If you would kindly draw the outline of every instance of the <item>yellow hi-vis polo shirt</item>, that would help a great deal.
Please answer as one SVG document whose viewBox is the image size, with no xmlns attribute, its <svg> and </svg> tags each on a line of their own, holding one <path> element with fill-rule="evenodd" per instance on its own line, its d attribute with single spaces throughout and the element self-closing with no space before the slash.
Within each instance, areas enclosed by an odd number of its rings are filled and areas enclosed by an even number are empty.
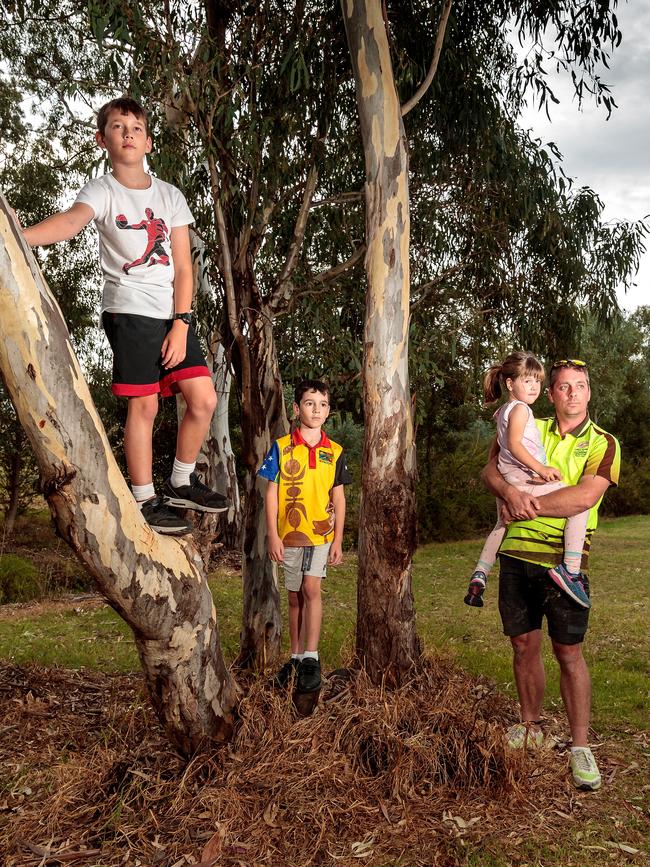
<svg viewBox="0 0 650 867">
<path fill-rule="evenodd" d="M 560 470 L 563 482 L 568 485 L 576 485 L 583 476 L 600 476 L 613 485 L 618 485 L 620 466 L 620 447 L 617 439 L 595 424 L 588 417 L 581 424 L 563 436 L 558 432 L 556 418 L 536 419 L 549 464 Z M 531 521 L 520 521 L 510 524 L 498 553 L 548 567 L 559 565 L 563 559 L 565 518 L 539 517 Z M 588 519 L 581 566 L 582 571 L 588 571 L 588 559 L 592 536 L 597 526 L 601 499 L 591 508 Z"/>
<path fill-rule="evenodd" d="M 310 447 L 304 440 L 298 428 L 292 434 L 282 437 L 275 441 L 258 472 L 259 476 L 278 484 L 278 534 L 286 547 L 304 547 L 324 544 L 332 541 L 335 518 L 331 495 L 332 489 L 342 484 L 350 484 L 352 479 L 347 467 L 342 446 L 330 440 L 322 430 L 320 442 Z"/>
</svg>

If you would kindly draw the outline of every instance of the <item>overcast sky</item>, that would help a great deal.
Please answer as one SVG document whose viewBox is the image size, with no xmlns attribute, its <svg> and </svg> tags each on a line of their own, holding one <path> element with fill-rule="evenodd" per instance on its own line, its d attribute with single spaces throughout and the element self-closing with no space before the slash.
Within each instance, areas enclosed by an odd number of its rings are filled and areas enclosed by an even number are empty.
<svg viewBox="0 0 650 867">
<path fill-rule="evenodd" d="M 550 104 L 551 123 L 545 113 L 529 108 L 522 119 L 523 125 L 531 128 L 543 142 L 554 141 L 562 153 L 564 171 L 573 178 L 578 186 L 588 185 L 598 193 L 605 204 L 604 219 L 639 220 L 650 213 L 650 0 L 630 0 L 620 3 L 616 11 L 623 39 L 611 58 L 610 69 L 602 68 L 601 79 L 612 87 L 613 95 L 618 107 L 606 121 L 606 109 L 586 100 L 581 111 L 573 97 L 569 74 L 551 76 L 550 83 L 561 104 Z M 632 310 L 640 304 L 650 304 L 650 251 L 644 257 L 633 287 L 626 294 L 620 293 L 620 302 L 625 309 Z"/>
</svg>

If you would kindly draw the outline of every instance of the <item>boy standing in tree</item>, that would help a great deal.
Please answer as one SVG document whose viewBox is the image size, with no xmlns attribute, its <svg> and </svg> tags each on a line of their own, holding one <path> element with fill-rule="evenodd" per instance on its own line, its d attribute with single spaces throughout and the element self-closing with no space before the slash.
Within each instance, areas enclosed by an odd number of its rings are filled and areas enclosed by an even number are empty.
<svg viewBox="0 0 650 867">
<path fill-rule="evenodd" d="M 98 113 L 96 141 L 111 159 L 112 172 L 86 183 L 72 207 L 24 230 L 26 240 L 31 246 L 46 245 L 72 238 L 94 219 L 99 233 L 101 266 L 105 278 L 100 316 L 114 355 L 112 393 L 129 398 L 124 440 L 124 448 L 133 494 L 150 526 L 162 534 L 184 534 L 193 528 L 167 506 L 219 513 L 229 508 L 226 498 L 205 486 L 194 473 L 196 460 L 216 406 L 216 394 L 192 324 L 191 308 L 193 281 L 189 231 L 193 218 L 181 191 L 145 172 L 144 159 L 152 148 L 145 110 L 131 98 L 118 98 L 104 105 Z M 173 470 L 164 487 L 165 497 L 155 495 L 152 468 L 152 436 L 159 398 L 181 392 L 188 407 L 179 428 Z"/>
<path fill-rule="evenodd" d="M 344 485 L 352 482 L 342 447 L 329 439 L 322 428 L 330 412 L 329 387 L 318 380 L 304 380 L 295 389 L 293 409 L 297 423 L 290 434 L 275 441 L 257 474 L 268 480 L 265 499 L 268 552 L 271 560 L 284 565 L 285 585 L 288 592 L 291 657 L 273 679 L 276 686 L 285 687 L 296 673 L 299 693 L 313 692 L 321 687 L 321 673 L 318 648 L 322 618 L 321 581 L 325 576 L 327 564 L 336 565 L 342 563 L 342 544 L 345 515 Z"/>
</svg>

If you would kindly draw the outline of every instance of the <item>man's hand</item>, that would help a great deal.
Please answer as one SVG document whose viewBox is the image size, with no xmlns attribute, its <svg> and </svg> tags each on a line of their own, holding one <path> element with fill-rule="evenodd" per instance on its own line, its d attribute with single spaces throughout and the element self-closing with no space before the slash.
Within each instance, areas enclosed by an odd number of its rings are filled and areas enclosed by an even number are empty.
<svg viewBox="0 0 650 867">
<path fill-rule="evenodd" d="M 162 344 L 161 352 L 162 358 L 162 363 L 165 368 L 170 369 L 181 363 L 186 357 L 188 326 L 180 320 L 176 320 L 173 325 Z"/>
<path fill-rule="evenodd" d="M 275 535 L 267 534 L 267 548 L 270 559 L 274 562 L 281 563 L 284 561 L 284 545 L 277 533 Z"/>
<path fill-rule="evenodd" d="M 328 556 L 328 564 L 334 566 L 340 565 L 343 560 L 342 544 L 338 541 L 333 541 L 330 548 Z"/>
<path fill-rule="evenodd" d="M 505 503 L 505 509 L 502 509 L 502 516 L 505 523 L 510 523 L 514 520 L 530 520 L 536 518 L 539 513 L 539 500 L 535 497 L 519 490 L 513 486 L 509 486 L 509 490 L 504 491 L 502 498 Z M 505 515 L 510 519 L 506 521 Z"/>
</svg>

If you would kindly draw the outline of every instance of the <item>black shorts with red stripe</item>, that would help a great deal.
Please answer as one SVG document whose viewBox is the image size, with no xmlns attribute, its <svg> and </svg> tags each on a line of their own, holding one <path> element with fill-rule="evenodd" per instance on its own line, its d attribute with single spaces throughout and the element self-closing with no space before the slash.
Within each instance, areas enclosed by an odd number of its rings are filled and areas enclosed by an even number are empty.
<svg viewBox="0 0 650 867">
<path fill-rule="evenodd" d="M 186 357 L 180 364 L 171 369 L 163 368 L 161 350 L 163 342 L 173 324 L 173 320 L 165 320 L 132 314 L 104 312 L 102 316 L 102 324 L 113 352 L 113 378 L 112 391 L 116 396 L 133 397 L 160 393 L 162 397 L 172 396 L 180 391 L 178 383 L 187 379 L 211 375 L 193 326 L 188 328 Z"/>
</svg>

